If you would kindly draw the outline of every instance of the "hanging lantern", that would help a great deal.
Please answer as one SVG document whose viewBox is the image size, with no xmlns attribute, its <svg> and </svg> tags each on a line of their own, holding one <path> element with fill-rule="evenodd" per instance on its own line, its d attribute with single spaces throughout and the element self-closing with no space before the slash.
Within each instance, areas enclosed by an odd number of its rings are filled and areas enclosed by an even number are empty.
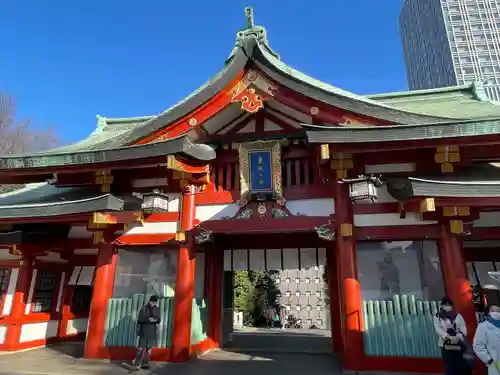
<svg viewBox="0 0 500 375">
<path fill-rule="evenodd" d="M 381 182 L 377 177 L 372 177 L 360 176 L 359 178 L 350 180 L 343 180 L 342 182 L 349 184 L 349 193 L 351 201 L 354 203 L 365 201 L 370 201 L 374 202 L 378 200 L 378 187 L 381 186 Z"/>
<path fill-rule="evenodd" d="M 149 193 L 142 194 L 143 201 L 141 205 L 141 208 L 144 213 L 149 214 L 157 213 L 162 212 L 168 212 L 168 196 L 156 189 Z"/>
</svg>

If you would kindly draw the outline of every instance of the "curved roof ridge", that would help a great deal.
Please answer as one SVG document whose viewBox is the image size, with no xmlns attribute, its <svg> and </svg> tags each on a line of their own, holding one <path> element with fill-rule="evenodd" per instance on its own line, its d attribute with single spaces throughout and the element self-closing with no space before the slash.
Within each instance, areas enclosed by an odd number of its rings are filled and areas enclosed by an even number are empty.
<svg viewBox="0 0 500 375">
<path fill-rule="evenodd" d="M 445 120 L 449 118 L 444 117 L 425 115 L 403 110 L 359 95 L 339 88 L 319 80 L 293 68 L 282 61 L 277 59 L 268 53 L 257 44 L 257 49 L 268 64 L 277 69 L 283 74 L 287 75 L 294 80 L 304 83 L 309 86 L 320 90 L 329 95 L 334 95 L 342 98 L 355 100 L 357 102 L 371 107 L 372 108 L 382 109 L 383 111 L 379 113 L 363 113 L 363 111 L 370 112 L 370 107 L 342 108 L 348 111 L 355 112 L 355 114 L 358 109 L 360 114 L 382 119 L 390 122 L 403 123 L 410 121 L 415 122 L 422 122 L 426 120 Z M 257 65 L 266 73 L 270 73 L 268 69 L 256 60 Z M 327 99 L 321 99 L 314 96 L 311 97 L 331 105 Z M 300 86 L 296 89 L 300 91 Z"/>
<path fill-rule="evenodd" d="M 468 90 L 472 90 L 474 84 L 466 84 L 464 85 L 450 86 L 437 88 L 425 89 L 416 90 L 402 91 L 386 93 L 381 93 L 365 95 L 364 96 L 372 99 L 374 98 L 379 99 L 396 97 L 405 96 L 415 96 L 429 94 L 448 92 Z"/>
</svg>

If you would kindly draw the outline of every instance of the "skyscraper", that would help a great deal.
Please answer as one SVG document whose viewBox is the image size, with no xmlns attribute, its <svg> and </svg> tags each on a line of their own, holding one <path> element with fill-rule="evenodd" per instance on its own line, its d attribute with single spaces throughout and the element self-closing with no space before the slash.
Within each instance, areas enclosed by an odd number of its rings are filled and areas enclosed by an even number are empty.
<svg viewBox="0 0 500 375">
<path fill-rule="evenodd" d="M 500 0 L 405 0 L 400 16 L 399 22 L 409 88 L 415 90 L 466 84 L 475 81 L 484 81 L 486 92 L 492 100 L 500 100 Z"/>
</svg>

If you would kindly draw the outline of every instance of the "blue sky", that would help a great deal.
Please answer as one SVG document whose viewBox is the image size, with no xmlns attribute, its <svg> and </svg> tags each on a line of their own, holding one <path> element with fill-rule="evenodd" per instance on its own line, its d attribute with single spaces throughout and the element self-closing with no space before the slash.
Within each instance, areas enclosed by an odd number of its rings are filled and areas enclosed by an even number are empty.
<svg viewBox="0 0 500 375">
<path fill-rule="evenodd" d="M 306 1 L 264 0 L 173 1 L 163 0 L 134 1 L 130 0 L 88 0 L 80 2 L 55 0 L 49 2 L 19 0 L 3 2 L 0 14 L 0 33 L 2 40 L 0 63 L 0 90 L 14 95 L 17 101 L 19 115 L 32 118 L 37 126 L 53 126 L 65 143 L 85 138 L 96 126 L 95 114 L 107 117 L 121 117 L 151 115 L 162 111 L 193 91 L 221 69 L 234 44 L 236 31 L 245 26 L 244 6 L 254 6 L 255 23 L 267 27 L 270 44 L 287 64 L 317 78 L 344 89 L 363 94 L 406 90 L 407 86 L 398 28 L 398 16 L 403 0 L 310 0 Z"/>
</svg>

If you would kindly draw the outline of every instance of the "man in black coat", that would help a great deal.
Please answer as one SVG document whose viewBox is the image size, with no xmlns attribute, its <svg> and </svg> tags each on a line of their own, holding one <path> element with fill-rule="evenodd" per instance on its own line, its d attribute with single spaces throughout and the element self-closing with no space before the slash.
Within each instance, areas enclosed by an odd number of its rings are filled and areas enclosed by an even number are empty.
<svg viewBox="0 0 500 375">
<path fill-rule="evenodd" d="M 157 326 L 161 320 L 158 304 L 158 297 L 154 295 L 150 297 L 148 304 L 142 307 L 138 314 L 137 327 L 137 332 L 139 337 L 139 341 L 135 364 L 137 370 L 149 367 L 149 360 L 151 349 L 157 346 Z"/>
</svg>

